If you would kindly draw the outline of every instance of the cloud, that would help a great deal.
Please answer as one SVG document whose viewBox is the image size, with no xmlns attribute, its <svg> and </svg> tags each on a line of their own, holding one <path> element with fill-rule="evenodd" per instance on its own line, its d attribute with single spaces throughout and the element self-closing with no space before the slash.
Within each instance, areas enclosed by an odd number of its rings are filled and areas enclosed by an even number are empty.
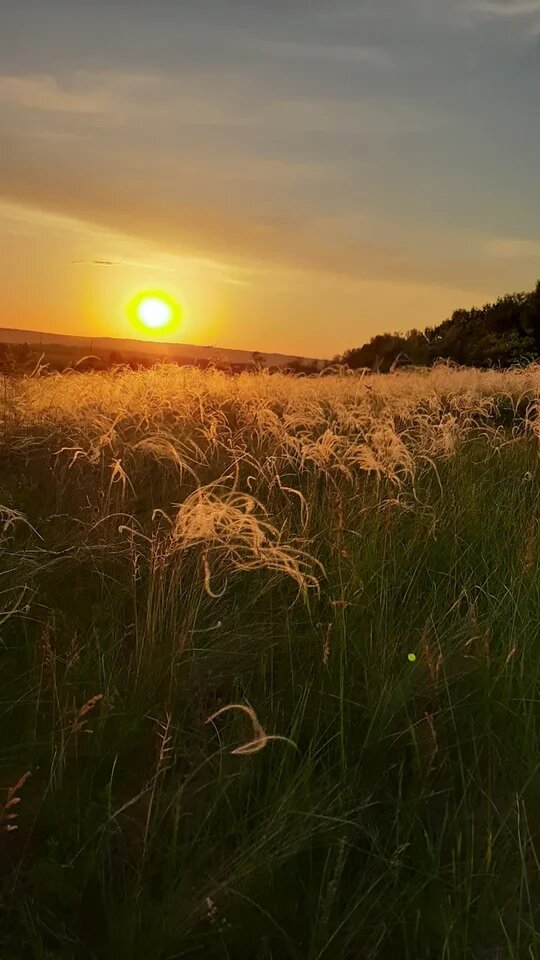
<svg viewBox="0 0 540 960">
<path fill-rule="evenodd" d="M 489 239 L 483 245 L 482 252 L 489 258 L 509 260 L 537 259 L 540 255 L 540 240 L 535 240 L 510 237 L 506 237 Z"/>
<path fill-rule="evenodd" d="M 145 97 L 150 96 L 150 101 L 159 106 L 159 92 L 163 83 L 162 77 L 156 72 L 134 72 L 114 70 L 65 72 L 60 79 L 50 73 L 0 74 L 0 104 L 21 110 L 30 110 L 47 115 L 56 114 L 63 119 L 64 129 L 40 129 L 40 136 L 46 135 L 53 139 L 80 139 L 80 133 L 68 128 L 70 119 L 76 120 L 79 116 L 86 126 L 100 117 L 115 122 L 125 119 L 130 115 L 137 116 L 145 106 Z M 33 127 L 37 128 L 37 120 L 33 118 Z"/>
<path fill-rule="evenodd" d="M 157 270 L 161 272 L 173 272 L 171 268 L 151 263 L 128 260 L 89 259 L 70 260 L 70 265 L 110 266 L 123 267 L 128 267 Z"/>
<path fill-rule="evenodd" d="M 107 266 L 111 266 L 120 265 L 119 262 L 108 260 L 97 259 L 93 260 L 76 260 L 70 261 L 70 265 L 88 265 Z"/>
<path fill-rule="evenodd" d="M 86 221 L 89 234 L 100 228 L 110 230 L 134 240 L 141 240 L 172 257 L 187 258 L 193 262 L 216 258 L 210 264 L 218 263 L 224 282 L 236 279 L 237 271 L 258 269 L 273 270 L 277 267 L 300 274 L 307 273 L 320 278 L 336 278 L 348 283 L 385 281 L 466 291 L 493 288 L 494 284 L 514 284 L 516 262 L 508 259 L 508 271 L 504 261 L 490 263 L 485 254 L 449 261 L 443 250 L 426 253 L 411 246 L 406 249 L 399 243 L 378 243 L 366 235 L 352 233 L 343 218 L 306 215 L 284 220 L 232 215 L 223 210 L 201 206 L 192 207 L 178 199 L 167 202 L 150 198 L 134 205 L 128 191 L 122 194 L 117 187 L 103 193 L 103 185 L 81 196 L 78 180 L 71 183 L 64 179 L 59 194 L 52 188 L 33 190 L 35 207 L 76 218 L 80 229 Z M 137 261 L 115 261 L 111 263 L 120 266 L 151 266 Z M 28 189 L 25 185 L 19 200 L 28 203 Z M 230 269 L 222 271 L 226 261 Z"/>
<path fill-rule="evenodd" d="M 354 42 L 343 43 L 301 42 L 283 39 L 268 41 L 255 41 L 255 45 L 262 53 L 279 58 L 306 61 L 312 61 L 317 64 L 350 65 L 364 66 L 379 69 L 388 69 L 394 65 L 394 60 L 388 51 L 379 46 L 369 46 Z"/>
<path fill-rule="evenodd" d="M 0 75 L 0 101 L 16 106 L 40 111 L 82 114 L 94 114 L 102 112 L 104 105 L 101 98 L 92 93 L 75 93 L 62 87 L 60 83 L 52 76 L 48 74 L 29 74 L 25 75 Z"/>
<path fill-rule="evenodd" d="M 40 60 L 32 72 L 0 76 L 0 100 L 23 109 L 4 111 L 8 119 L 0 148 L 0 192 L 15 201 L 77 219 L 93 238 L 70 255 L 112 254 L 112 261 L 87 260 L 89 267 L 146 266 L 114 259 L 126 249 L 99 243 L 93 224 L 139 238 L 174 256 L 227 259 L 233 281 L 237 264 L 282 266 L 355 280 L 369 278 L 483 286 L 498 272 L 498 260 L 531 260 L 524 247 L 495 246 L 489 251 L 454 254 L 448 236 L 450 224 L 485 215 L 480 196 L 498 171 L 497 151 L 486 152 L 494 107 L 503 117 L 496 131 L 505 130 L 505 103 L 483 99 L 486 87 L 471 80 L 481 75 L 484 62 L 474 34 L 467 37 L 475 70 L 465 71 L 447 27 L 450 12 L 476 10 L 476 23 L 510 9 L 517 18 L 536 12 L 540 0 L 521 0 L 505 5 L 498 0 L 409 0 L 398 13 L 394 0 L 372 0 L 364 4 L 336 1 L 337 10 L 348 7 L 358 20 L 335 25 L 333 4 L 322 27 L 316 17 L 306 17 L 305 31 L 289 3 L 290 22 L 264 10 L 250 32 L 243 18 L 230 17 L 225 49 L 218 48 L 216 24 L 187 25 L 172 45 L 174 29 L 158 30 L 156 17 L 143 33 L 126 20 L 124 56 L 113 71 L 106 56 L 119 52 L 108 27 L 93 62 L 81 56 L 61 71 L 61 59 Z M 417 238 L 422 217 L 432 222 L 443 216 L 430 245 Z M 480 201 L 470 214 L 466 203 L 475 174 Z M 526 149 L 515 128 L 511 130 L 514 151 Z M 80 30 L 68 52 L 73 57 L 84 39 Z M 460 200 L 455 188 L 462 165 L 464 189 Z M 474 111 L 474 131 L 465 129 Z M 370 230 L 369 217 L 382 222 Z M 43 112 L 28 119 L 27 109 Z M 143 38 L 145 60 L 138 59 Z M 140 64 L 141 76 L 128 72 Z M 502 222 L 495 230 L 513 230 Z M 75 138 L 84 131 L 87 144 Z M 488 163 L 480 176 L 480 159 Z"/>
<path fill-rule="evenodd" d="M 222 279 L 222 281 L 224 284 L 236 286 L 245 287 L 250 285 L 248 281 L 235 278 L 227 276 Z"/>
<path fill-rule="evenodd" d="M 6 160 L 1 164 L 2 190 L 7 200 L 87 223 L 90 231 L 101 228 L 117 231 L 134 238 L 139 238 L 172 255 L 193 259 L 210 258 L 240 265 L 285 265 L 294 269 L 315 270 L 346 276 L 385 274 L 389 259 L 394 261 L 400 273 L 397 252 L 361 239 L 338 237 L 339 218 L 315 217 L 307 212 L 291 211 L 288 216 L 243 209 L 234 212 L 214 205 L 211 200 L 194 202 L 189 195 L 153 192 L 139 193 L 134 203 L 133 185 L 115 177 L 109 181 L 85 177 L 85 188 L 81 191 L 81 172 L 66 168 L 59 177 L 52 169 L 20 155 L 11 166 Z"/>
<path fill-rule="evenodd" d="M 327 97 L 294 97 L 270 99 L 252 118 L 251 123 L 254 127 L 289 134 L 321 133 L 330 136 L 340 135 L 346 138 L 384 139 L 394 136 L 431 130 L 444 124 L 444 118 L 436 111 L 413 101 L 386 96 L 365 96 L 360 99 L 343 98 L 339 100 Z"/>
<path fill-rule="evenodd" d="M 490 23 L 494 25 L 499 25 L 506 30 L 514 30 L 522 40 L 535 39 L 540 32 L 540 0 L 466 0 L 467 4 L 466 9 L 471 19 L 471 24 Z"/>
<path fill-rule="evenodd" d="M 493 17 L 506 18 L 526 17 L 531 15 L 540 14 L 540 0 L 473 0 L 472 7 L 473 12 L 489 15 Z"/>
</svg>

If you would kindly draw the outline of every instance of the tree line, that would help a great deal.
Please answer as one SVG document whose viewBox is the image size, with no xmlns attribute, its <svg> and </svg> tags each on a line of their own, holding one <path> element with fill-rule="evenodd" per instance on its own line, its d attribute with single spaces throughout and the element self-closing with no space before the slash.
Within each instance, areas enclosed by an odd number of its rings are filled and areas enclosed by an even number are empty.
<svg viewBox="0 0 540 960">
<path fill-rule="evenodd" d="M 388 333 L 377 335 L 362 346 L 347 351 L 338 359 L 352 368 L 366 368 L 378 372 L 388 372 L 403 364 L 428 366 L 441 359 L 468 366 L 485 367 L 495 366 L 504 367 L 529 362 L 540 357 L 540 280 L 533 291 L 508 294 L 482 306 L 455 310 L 451 317 L 438 325 L 421 330 L 413 329 L 405 333 Z"/>
</svg>

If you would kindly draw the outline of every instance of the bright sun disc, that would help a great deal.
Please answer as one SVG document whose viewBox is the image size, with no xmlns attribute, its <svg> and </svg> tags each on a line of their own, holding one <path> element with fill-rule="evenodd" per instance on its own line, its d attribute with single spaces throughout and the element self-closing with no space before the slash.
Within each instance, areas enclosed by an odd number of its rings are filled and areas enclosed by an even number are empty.
<svg viewBox="0 0 540 960">
<path fill-rule="evenodd" d="M 159 297 L 146 297 L 138 304 L 137 315 L 141 323 L 150 329 L 159 329 L 169 324 L 172 318 L 172 309 L 170 305 Z"/>
<path fill-rule="evenodd" d="M 128 312 L 133 323 L 142 330 L 149 331 L 162 331 L 171 329 L 179 318 L 180 309 L 177 303 L 167 294 L 157 291 L 147 292 L 138 295 L 129 305 Z"/>
</svg>

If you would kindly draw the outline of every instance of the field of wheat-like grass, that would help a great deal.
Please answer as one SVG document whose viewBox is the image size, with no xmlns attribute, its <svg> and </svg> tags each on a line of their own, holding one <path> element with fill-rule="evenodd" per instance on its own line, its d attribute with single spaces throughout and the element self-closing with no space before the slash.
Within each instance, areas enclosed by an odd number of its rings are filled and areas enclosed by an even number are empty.
<svg viewBox="0 0 540 960">
<path fill-rule="evenodd" d="M 0 952 L 1 960 L 231 958 L 263 960 L 518 960 L 540 955 L 540 366 L 501 372 L 436 368 L 381 376 L 331 374 L 307 378 L 251 372 L 238 376 L 167 365 L 148 370 L 6 378 L 0 382 Z"/>
</svg>

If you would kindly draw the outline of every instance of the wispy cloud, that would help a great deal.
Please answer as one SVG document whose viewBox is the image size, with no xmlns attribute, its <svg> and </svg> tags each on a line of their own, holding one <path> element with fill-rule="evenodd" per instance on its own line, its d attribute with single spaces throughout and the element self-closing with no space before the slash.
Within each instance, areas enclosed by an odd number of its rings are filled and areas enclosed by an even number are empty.
<svg viewBox="0 0 540 960">
<path fill-rule="evenodd" d="M 445 119 L 436 111 L 413 101 L 387 96 L 365 96 L 361 99 L 343 98 L 339 100 L 321 96 L 313 97 L 271 98 L 250 121 L 252 126 L 280 133 L 293 134 L 318 133 L 333 136 L 355 137 L 372 139 L 377 138 L 384 139 L 405 134 L 431 130 L 445 124 Z"/>
<path fill-rule="evenodd" d="M 63 87 L 53 76 L 46 74 L 30 74 L 26 75 L 0 75 L 0 101 L 16 106 L 41 111 L 83 114 L 93 114 L 100 113 L 103 109 L 103 100 L 94 93 L 76 93 Z"/>
<path fill-rule="evenodd" d="M 0 74 L 0 103 L 12 107 L 52 114 L 59 114 L 67 117 L 81 115 L 87 124 L 92 117 L 105 116 L 112 118 L 142 109 L 145 95 L 154 95 L 154 104 L 162 82 L 160 75 L 154 71 L 144 72 L 135 72 L 116 70 L 66 72 L 60 77 L 50 73 Z M 56 136 L 71 136 L 70 131 L 56 131 Z"/>
<path fill-rule="evenodd" d="M 150 263 L 132 260 L 111 260 L 110 259 L 82 259 L 70 261 L 70 265 L 80 265 L 104 267 L 129 267 L 141 269 L 149 269 L 162 272 L 173 272 L 172 268 L 166 267 L 162 265 L 157 265 L 154 263 Z"/>
<path fill-rule="evenodd" d="M 394 61 L 389 52 L 382 47 L 365 45 L 360 43 L 337 43 L 303 42 L 284 40 L 261 41 L 256 43 L 257 49 L 264 53 L 279 58 L 303 61 L 311 61 L 322 64 L 327 63 L 335 64 L 339 66 L 348 65 L 359 65 L 380 69 L 388 69 L 394 65 Z"/>
<path fill-rule="evenodd" d="M 105 260 L 101 259 L 95 259 L 93 260 L 76 260 L 70 261 L 70 265 L 83 265 L 106 266 L 110 266 L 121 265 L 118 261 Z"/>
<path fill-rule="evenodd" d="M 540 0 L 473 0 L 472 7 L 473 12 L 486 14 L 494 17 L 507 18 L 525 17 L 536 14 L 540 14 Z"/>
<path fill-rule="evenodd" d="M 491 238 L 483 244 L 482 252 L 489 258 L 510 260 L 537 259 L 540 255 L 540 240 L 511 237 Z"/>
<path fill-rule="evenodd" d="M 465 9 L 469 16 L 471 24 L 489 23 L 510 29 L 523 39 L 536 38 L 540 32 L 540 0 L 465 0 L 466 4 Z"/>
<path fill-rule="evenodd" d="M 227 276 L 222 279 L 222 281 L 224 284 L 242 287 L 250 286 L 248 281 L 237 278 Z"/>
</svg>

